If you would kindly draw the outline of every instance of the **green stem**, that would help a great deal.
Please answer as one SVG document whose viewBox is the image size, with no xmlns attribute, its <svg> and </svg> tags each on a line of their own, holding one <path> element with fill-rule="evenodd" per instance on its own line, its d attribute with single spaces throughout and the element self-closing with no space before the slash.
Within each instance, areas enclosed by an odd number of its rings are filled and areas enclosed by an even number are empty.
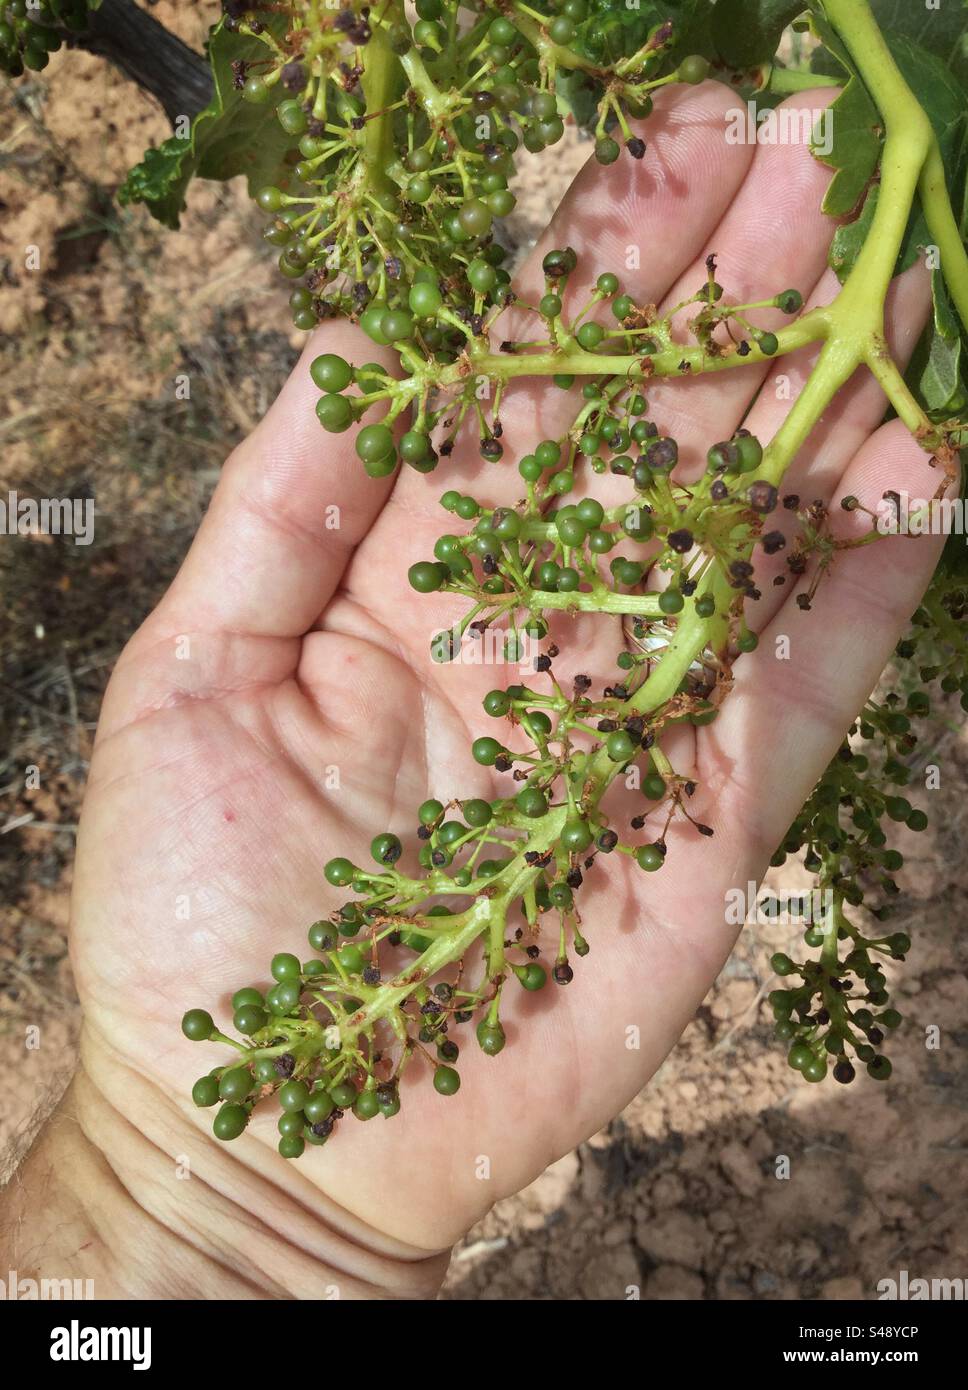
<svg viewBox="0 0 968 1390">
<path fill-rule="evenodd" d="M 662 616 L 658 594 L 630 595 L 609 591 L 601 595 L 582 592 L 557 592 L 535 591 L 531 607 L 535 609 L 555 609 L 580 612 L 597 612 L 609 614 L 644 616 L 657 618 Z"/>
<path fill-rule="evenodd" d="M 395 156 L 392 112 L 383 114 L 396 98 L 396 90 L 400 83 L 400 65 L 388 44 L 385 28 L 375 25 L 366 48 L 365 68 L 361 81 L 367 111 L 382 113 L 367 121 L 363 134 L 363 162 L 366 169 L 368 186 L 386 190 L 394 186 L 386 173 L 386 169 Z"/>
<path fill-rule="evenodd" d="M 942 274 L 965 330 L 968 331 L 968 259 L 960 230 L 952 210 L 945 174 L 937 139 L 933 137 L 922 171 L 919 186 L 922 205 L 930 234 L 938 248 Z"/>
</svg>

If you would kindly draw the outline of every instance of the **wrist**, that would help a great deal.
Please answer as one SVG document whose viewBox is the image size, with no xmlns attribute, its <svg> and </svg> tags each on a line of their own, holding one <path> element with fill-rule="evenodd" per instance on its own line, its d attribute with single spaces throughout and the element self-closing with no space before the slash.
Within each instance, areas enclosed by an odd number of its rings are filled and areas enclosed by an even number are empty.
<svg viewBox="0 0 968 1390">
<path fill-rule="evenodd" d="M 82 1068 L 23 1165 L 0 1197 L 0 1268 L 16 1271 L 19 1278 L 90 1281 L 85 1290 L 96 1299 L 365 1299 L 433 1297 L 444 1277 L 449 1255 L 415 1249 L 372 1229 L 287 1167 L 285 1185 L 249 1166 L 215 1140 L 200 1135 L 174 1103 L 147 1080 L 100 1058 L 95 1067 Z M 107 1099 L 122 1073 L 125 1114 Z"/>
</svg>

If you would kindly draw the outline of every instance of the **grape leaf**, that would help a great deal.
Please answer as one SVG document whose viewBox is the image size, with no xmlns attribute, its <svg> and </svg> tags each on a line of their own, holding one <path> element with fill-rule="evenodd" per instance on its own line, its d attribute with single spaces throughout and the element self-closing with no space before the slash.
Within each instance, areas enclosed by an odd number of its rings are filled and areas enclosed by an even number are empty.
<svg viewBox="0 0 968 1390">
<path fill-rule="evenodd" d="M 194 176 L 223 181 L 244 173 L 252 193 L 265 185 L 285 181 L 285 159 L 293 142 L 276 119 L 276 102 L 262 106 L 245 103 L 235 85 L 233 63 L 251 61 L 263 57 L 266 48 L 258 39 L 234 33 L 220 24 L 213 32 L 207 49 L 215 88 L 211 102 L 195 118 L 189 138 L 172 137 L 146 152 L 143 162 L 130 171 L 117 196 L 121 204 L 144 203 L 156 220 L 177 229 L 188 186 Z"/>
<path fill-rule="evenodd" d="M 955 206 L 960 206 L 964 195 L 968 150 L 965 143 L 968 130 L 968 91 L 961 87 L 951 70 L 935 55 L 921 48 L 905 36 L 885 35 L 899 69 L 928 116 L 938 138 L 942 159 L 949 176 L 949 186 Z M 855 221 L 838 229 L 831 246 L 830 263 L 842 281 L 850 273 L 873 219 L 878 191 L 876 184 L 870 188 L 859 216 Z M 930 238 L 920 205 L 916 200 L 903 241 L 895 274 L 913 264 L 921 248 L 929 244 Z M 860 82 L 855 74 L 852 81 Z"/>
<path fill-rule="evenodd" d="M 951 305 L 941 272 L 936 269 L 932 274 L 933 312 L 912 358 L 907 374 L 908 381 L 925 410 L 939 421 L 952 417 L 963 409 L 967 396 L 962 378 L 962 341 L 960 324 Z"/>
<path fill-rule="evenodd" d="M 153 217 L 167 227 L 177 230 L 180 220 L 180 213 L 184 206 L 184 191 L 191 177 L 191 140 L 183 137 L 170 137 L 160 145 L 147 150 L 141 163 L 130 170 L 124 182 L 117 191 L 117 199 L 123 205 L 144 203 Z"/>
<path fill-rule="evenodd" d="M 883 32 L 893 40 L 906 39 L 938 58 L 953 75 L 960 85 L 968 87 L 968 49 L 964 46 L 965 22 L 964 7 L 955 0 L 941 0 L 935 5 L 919 0 L 870 0 L 872 11 Z"/>
<path fill-rule="evenodd" d="M 788 24 L 806 9 L 806 0 L 717 0 L 711 19 L 711 34 L 718 55 L 727 66 L 746 68 L 771 61 L 776 53 L 782 33 Z"/>
<path fill-rule="evenodd" d="M 845 216 L 855 209 L 875 172 L 879 161 L 882 137 L 881 118 L 859 77 L 852 76 L 830 108 L 833 137 L 831 152 L 823 154 L 815 139 L 811 147 L 816 157 L 836 171 L 823 201 L 823 211 L 832 216 Z"/>
</svg>

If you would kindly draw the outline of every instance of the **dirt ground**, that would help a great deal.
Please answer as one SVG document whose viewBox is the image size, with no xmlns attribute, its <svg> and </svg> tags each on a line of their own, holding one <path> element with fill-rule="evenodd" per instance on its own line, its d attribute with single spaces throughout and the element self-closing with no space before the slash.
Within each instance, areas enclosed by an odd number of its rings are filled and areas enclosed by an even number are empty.
<svg viewBox="0 0 968 1390">
<path fill-rule="evenodd" d="M 0 86 L 0 491 L 96 498 L 99 524 L 91 547 L 47 538 L 4 538 L 0 558 L 0 1171 L 8 1169 L 71 1072 L 77 1017 L 65 940 L 74 833 L 101 693 L 118 651 L 169 581 L 194 532 L 225 453 L 260 417 L 294 361 L 298 339 L 242 187 L 198 185 L 179 234 L 164 233 L 140 211 L 118 209 L 110 194 L 147 144 L 168 134 L 163 114 L 98 59 L 80 53 L 56 55 L 46 72 L 17 88 Z M 794 928 L 747 928 L 730 962 L 661 1073 L 617 1120 L 519 1195 L 499 1204 L 457 1250 L 443 1296 L 450 1299 L 716 1299 L 873 1298 L 881 1278 L 968 1276 L 968 956 L 960 850 L 964 842 L 968 747 L 953 712 L 940 711 L 931 734 L 944 785 L 931 799 L 932 829 L 898 846 L 911 854 L 892 928 L 909 931 L 916 944 L 899 975 L 898 1004 L 907 1021 L 892 1050 L 896 1075 L 886 1087 L 862 1077 L 851 1088 L 808 1087 L 792 1076 L 771 1036 L 769 955 L 794 943 Z M 553 170 L 525 178 L 510 234 L 523 247 L 584 156 L 570 135 Z M 198 49 L 216 4 L 159 1 L 152 11 Z M 42 274 L 23 269 L 28 247 L 38 247 Z M 925 1029 L 940 1028 L 941 1048 L 927 1049 Z M 179 399 L 176 377 L 191 379 L 191 399 Z M 801 888 L 784 869 L 782 886 Z"/>
</svg>

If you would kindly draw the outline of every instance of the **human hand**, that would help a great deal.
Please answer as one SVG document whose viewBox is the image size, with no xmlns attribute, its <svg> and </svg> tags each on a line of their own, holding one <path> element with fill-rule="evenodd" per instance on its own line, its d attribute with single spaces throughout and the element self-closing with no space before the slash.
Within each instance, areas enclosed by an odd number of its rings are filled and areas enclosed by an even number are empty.
<svg viewBox="0 0 968 1390">
<path fill-rule="evenodd" d="M 182 1039 L 176 1023 L 186 1007 L 218 1001 L 223 1018 L 234 988 L 263 980 L 273 952 L 301 948 L 306 926 L 339 906 L 321 868 L 336 853 L 363 861 L 375 830 L 411 831 L 422 799 L 495 795 L 499 784 L 469 759 L 469 743 L 490 729 L 479 700 L 496 681 L 486 666 L 433 664 L 429 637 L 460 613 L 452 595 L 415 596 L 405 584 L 406 566 L 427 556 L 443 526 L 437 498 L 444 487 L 473 488 L 491 503 L 513 503 L 521 490 L 513 460 L 563 423 L 555 390 L 526 384 L 507 392 L 503 408 L 505 463 L 482 464 L 472 443 L 428 478 L 405 468 L 391 481 L 364 477 L 349 436 L 323 435 L 314 419 L 308 360 L 326 350 L 360 362 L 380 353 L 350 325 L 323 326 L 265 420 L 229 461 L 196 541 L 169 593 L 125 649 L 106 695 L 79 835 L 71 946 L 85 1022 L 77 1116 L 94 1146 L 121 1126 L 150 1141 L 155 1168 L 136 1200 L 186 1242 L 221 1257 L 234 1274 L 244 1262 L 232 1223 L 243 1209 L 253 1284 L 264 1292 L 305 1292 L 306 1222 L 323 1263 L 377 1286 L 430 1290 L 447 1261 L 418 1258 L 445 1249 L 499 1198 L 520 1188 L 613 1116 L 639 1090 L 674 1044 L 726 959 L 737 933 L 724 912 L 725 891 L 761 877 L 769 857 L 878 676 L 937 562 L 935 541 L 890 540 L 840 556 L 808 615 L 797 610 L 790 587 L 766 591 L 756 614 L 765 631 L 759 649 L 738 665 L 734 689 L 715 725 L 680 733 L 675 766 L 693 769 L 698 787 L 689 811 L 716 831 L 711 840 L 674 825 L 663 872 L 647 879 L 626 859 L 589 875 L 581 910 L 593 948 L 570 988 L 507 1001 L 508 1047 L 495 1059 L 466 1048 L 459 1096 L 443 1100 L 415 1061 L 392 1124 L 344 1121 L 331 1142 L 292 1165 L 278 1156 L 273 1119 L 259 1116 L 236 1144 L 221 1146 L 188 1098 L 192 1080 L 218 1058 Z M 832 226 L 818 211 L 829 174 L 800 146 L 750 148 L 725 143 L 726 88 L 669 89 L 656 103 L 645 162 L 586 167 L 520 276 L 523 287 L 539 285 L 542 252 L 568 242 L 596 269 L 624 267 L 626 246 L 641 245 L 642 269 L 621 274 L 636 303 L 672 304 L 693 292 L 713 251 L 727 296 L 738 302 L 796 284 L 809 304 L 831 300 L 837 283 L 824 266 Z M 897 423 L 878 428 L 885 402 L 872 380 L 855 383 L 827 414 L 783 488 L 830 502 L 851 491 L 871 505 L 887 485 L 930 496 L 928 460 Z M 649 414 L 678 439 L 684 474 L 743 421 L 765 441 L 790 409 L 767 388 L 746 412 L 775 365 L 653 386 Z M 560 618 L 581 661 L 555 667 L 560 680 L 584 670 L 597 686 L 611 678 L 621 633 L 602 618 Z M 926 275 L 908 272 L 892 292 L 892 337 L 900 359 L 913 347 L 929 306 Z M 814 356 L 808 349 L 781 362 L 794 397 Z M 791 635 L 791 660 L 775 661 L 773 636 Z M 189 1156 L 193 1183 L 176 1182 L 176 1156 Z"/>
</svg>

